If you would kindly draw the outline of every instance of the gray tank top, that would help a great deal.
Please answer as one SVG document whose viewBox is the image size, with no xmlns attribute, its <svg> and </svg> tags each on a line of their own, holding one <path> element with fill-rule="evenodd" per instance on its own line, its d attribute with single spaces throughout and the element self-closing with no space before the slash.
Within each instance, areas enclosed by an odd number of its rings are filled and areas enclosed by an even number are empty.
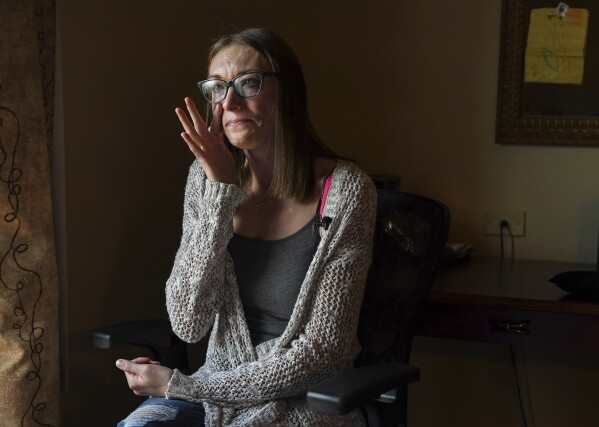
<svg viewBox="0 0 599 427">
<path fill-rule="evenodd" d="M 300 290 L 320 238 L 315 221 L 311 221 L 291 236 L 276 241 L 267 241 L 251 239 L 235 234 L 229 243 L 228 248 L 233 260 L 241 298 L 250 332 L 252 343 L 256 345 L 281 335 L 288 323 Z"/>
</svg>

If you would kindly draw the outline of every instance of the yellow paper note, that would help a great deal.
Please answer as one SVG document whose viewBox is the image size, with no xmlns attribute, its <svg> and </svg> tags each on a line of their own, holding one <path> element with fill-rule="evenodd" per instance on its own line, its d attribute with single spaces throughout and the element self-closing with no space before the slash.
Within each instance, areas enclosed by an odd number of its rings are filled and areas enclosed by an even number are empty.
<svg viewBox="0 0 599 427">
<path fill-rule="evenodd" d="M 582 84 L 584 69 L 584 62 L 589 13 L 588 9 L 569 9 L 562 19 L 553 8 L 541 8 L 531 10 L 529 31 L 525 56 L 525 82 L 557 83 L 566 84 Z"/>
</svg>

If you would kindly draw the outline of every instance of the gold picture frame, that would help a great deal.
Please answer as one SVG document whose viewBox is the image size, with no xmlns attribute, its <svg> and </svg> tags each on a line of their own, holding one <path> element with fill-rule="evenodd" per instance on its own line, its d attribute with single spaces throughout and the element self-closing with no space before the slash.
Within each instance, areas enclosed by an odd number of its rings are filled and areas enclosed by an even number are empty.
<svg viewBox="0 0 599 427">
<path fill-rule="evenodd" d="M 548 114 L 526 113 L 525 102 L 524 63 L 531 7 L 536 7 L 532 0 L 502 0 L 502 10 L 497 105 L 496 143 L 504 144 L 579 146 L 599 146 L 599 116 L 575 114 L 574 115 L 549 113 Z M 597 32 L 591 32 L 593 21 L 593 11 L 595 19 L 599 18 L 599 3 L 595 2 L 596 6 L 594 12 L 591 0 L 584 6 L 590 9 L 589 36 L 596 34 L 599 40 L 599 27 Z M 599 74 L 586 73 L 585 78 L 599 79 Z M 587 55 L 599 53 L 591 51 L 588 47 L 592 40 L 587 40 Z M 597 39 L 594 45 L 599 45 Z"/>
</svg>

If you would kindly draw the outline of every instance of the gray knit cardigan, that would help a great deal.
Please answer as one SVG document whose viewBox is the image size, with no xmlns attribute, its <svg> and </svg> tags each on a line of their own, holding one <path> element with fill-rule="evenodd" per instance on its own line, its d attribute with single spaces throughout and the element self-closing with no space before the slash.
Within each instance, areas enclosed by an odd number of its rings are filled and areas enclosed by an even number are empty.
<svg viewBox="0 0 599 427">
<path fill-rule="evenodd" d="M 357 336 L 357 326 L 367 273 L 371 262 L 376 203 L 376 191 L 369 177 L 352 163 L 340 159 L 333 175 L 323 214 L 333 219 L 330 226 L 324 233 L 303 283 L 288 325 L 281 336 L 254 347 L 251 341 L 236 282 L 233 262 L 227 250 L 228 243 L 232 236 L 234 211 L 248 195 L 237 186 L 208 181 L 197 159 L 191 166 L 185 194 L 182 240 L 166 288 L 167 309 L 174 332 L 186 342 L 198 342 L 212 327 L 205 365 L 189 377 L 175 369 L 165 397 L 203 403 L 206 410 L 205 426 L 364 426 L 364 420 L 358 409 L 345 416 L 331 416 L 313 412 L 306 407 L 305 394 L 309 387 L 336 372 L 350 368 L 360 348 Z"/>
</svg>

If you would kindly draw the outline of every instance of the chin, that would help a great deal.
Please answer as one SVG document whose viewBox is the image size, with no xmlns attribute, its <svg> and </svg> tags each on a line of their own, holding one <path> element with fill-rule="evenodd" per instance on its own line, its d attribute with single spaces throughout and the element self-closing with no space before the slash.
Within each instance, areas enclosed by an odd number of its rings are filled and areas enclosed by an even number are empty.
<svg viewBox="0 0 599 427">
<path fill-rule="evenodd" d="M 255 140 L 248 135 L 227 135 L 227 138 L 231 144 L 235 147 L 243 150 L 252 148 L 256 146 Z"/>
<path fill-rule="evenodd" d="M 229 140 L 232 146 L 242 151 L 254 149 L 256 145 L 249 141 L 245 140 L 239 141 L 241 140 Z"/>
<path fill-rule="evenodd" d="M 227 138 L 230 143 L 234 146 L 238 148 L 241 148 L 246 146 L 248 142 L 248 139 L 243 137 L 237 136 L 231 136 L 227 135 Z"/>
</svg>

